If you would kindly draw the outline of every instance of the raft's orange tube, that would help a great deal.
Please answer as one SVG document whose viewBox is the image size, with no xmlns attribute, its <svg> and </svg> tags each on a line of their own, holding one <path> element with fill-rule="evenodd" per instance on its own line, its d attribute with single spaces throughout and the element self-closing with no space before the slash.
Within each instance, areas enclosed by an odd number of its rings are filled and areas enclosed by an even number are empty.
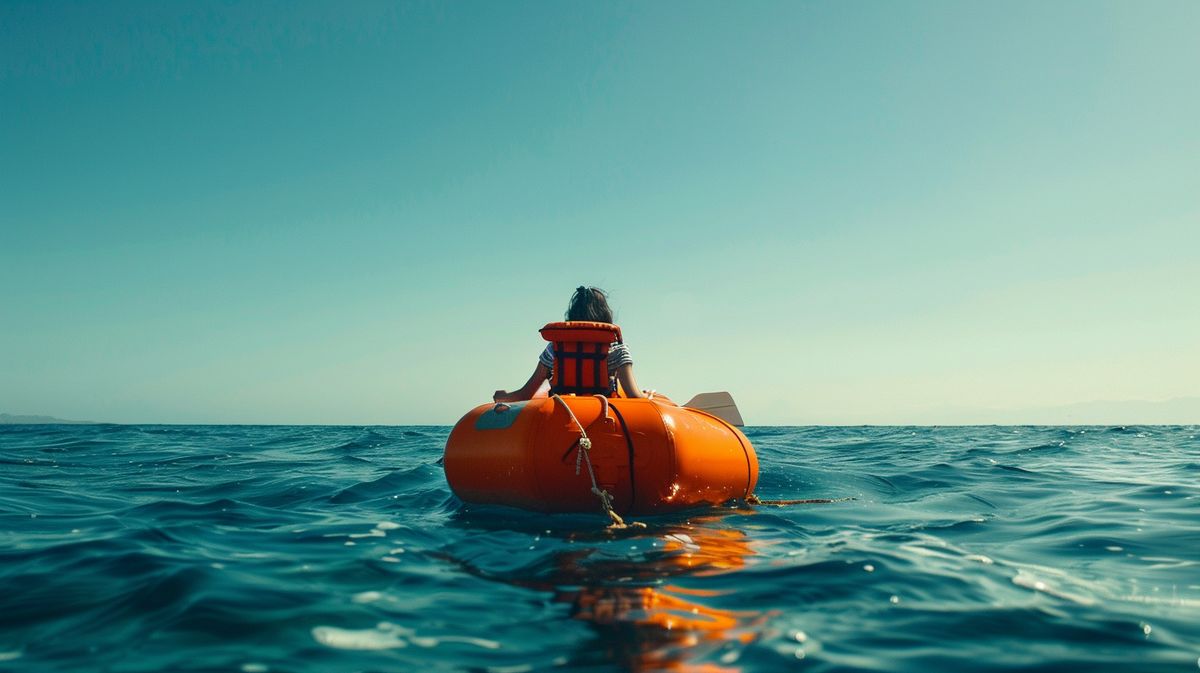
<svg viewBox="0 0 1200 673">
<path fill-rule="evenodd" d="M 599 487 L 612 494 L 614 509 L 621 514 L 650 514 L 743 498 L 753 492 L 758 476 L 757 458 L 749 440 L 737 428 L 705 412 L 677 406 L 668 400 L 608 398 L 608 416 L 602 419 L 603 401 L 595 397 L 565 396 L 559 399 L 569 406 L 593 443 L 590 454 Z M 600 508 L 585 465 L 575 474 L 580 431 L 562 404 L 551 398 L 542 398 L 505 405 L 484 404 L 467 413 L 452 430 L 445 449 L 444 468 L 450 488 L 465 502 L 500 504 L 547 512 L 595 512 Z"/>
</svg>

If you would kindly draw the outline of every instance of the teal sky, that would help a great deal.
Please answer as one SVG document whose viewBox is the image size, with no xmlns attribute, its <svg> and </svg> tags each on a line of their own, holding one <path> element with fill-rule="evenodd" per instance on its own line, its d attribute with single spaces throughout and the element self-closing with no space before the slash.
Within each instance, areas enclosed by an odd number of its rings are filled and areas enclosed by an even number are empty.
<svg viewBox="0 0 1200 673">
<path fill-rule="evenodd" d="M 499 388 L 516 388 L 534 368 L 541 324 L 560 318 L 573 287 L 584 282 L 608 288 L 643 384 L 682 400 L 705 390 L 730 390 L 751 424 L 961 422 L 979 409 L 1032 409 L 1103 400 L 1159 400 L 1200 395 L 1200 2 L 692 2 L 633 3 L 2 3 L 0 18 L 0 411 L 123 422 L 450 423 Z"/>
</svg>

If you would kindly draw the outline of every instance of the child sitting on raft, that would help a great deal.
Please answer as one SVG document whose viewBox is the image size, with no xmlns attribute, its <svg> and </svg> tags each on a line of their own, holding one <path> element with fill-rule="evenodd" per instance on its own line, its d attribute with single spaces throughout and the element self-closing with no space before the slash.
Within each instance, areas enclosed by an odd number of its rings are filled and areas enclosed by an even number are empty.
<svg viewBox="0 0 1200 673">
<path fill-rule="evenodd" d="M 604 291 L 599 288 L 579 286 L 572 297 L 565 317 L 569 321 L 587 321 L 613 323 L 613 316 Z M 508 403 L 531 399 L 543 383 L 551 376 L 555 360 L 553 344 L 548 344 L 540 356 L 535 370 L 526 383 L 520 389 L 510 392 L 498 390 L 494 393 L 493 400 L 498 403 Z M 639 398 L 645 397 L 637 385 L 633 372 L 633 360 L 625 343 L 612 343 L 608 354 L 607 365 L 609 378 L 618 381 L 626 397 Z"/>
</svg>

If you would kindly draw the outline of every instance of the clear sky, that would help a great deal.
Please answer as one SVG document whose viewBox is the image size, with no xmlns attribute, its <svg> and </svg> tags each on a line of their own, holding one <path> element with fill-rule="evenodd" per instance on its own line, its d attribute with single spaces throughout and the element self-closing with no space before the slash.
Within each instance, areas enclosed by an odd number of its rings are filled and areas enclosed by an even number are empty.
<svg viewBox="0 0 1200 673">
<path fill-rule="evenodd" d="M 123 422 L 450 423 L 499 388 L 515 388 L 527 378 L 543 345 L 536 329 L 561 316 L 573 287 L 585 282 L 608 289 L 643 383 L 682 400 L 705 390 L 730 390 L 750 424 L 958 422 L 980 409 L 1034 409 L 1102 400 L 1160 400 L 1200 394 L 1200 2 L 688 2 L 641 3 L 3 2 L 0 15 L 0 411 Z"/>
</svg>

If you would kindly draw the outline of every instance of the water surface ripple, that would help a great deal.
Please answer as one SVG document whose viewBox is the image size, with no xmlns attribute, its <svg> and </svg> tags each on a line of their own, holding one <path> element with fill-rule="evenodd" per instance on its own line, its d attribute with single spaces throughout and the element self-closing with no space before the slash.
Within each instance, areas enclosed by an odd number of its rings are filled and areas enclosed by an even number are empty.
<svg viewBox="0 0 1200 673">
<path fill-rule="evenodd" d="M 0 427 L 0 671 L 475 671 L 492 673 L 638 671 L 762 672 L 767 671 L 1197 671 L 1200 642 L 1200 428 L 1182 427 L 1074 427 L 750 428 L 763 467 L 757 493 L 764 498 L 855 498 L 834 504 L 751 509 L 734 505 L 645 520 L 646 530 L 607 532 L 598 516 L 543 516 L 502 508 L 465 506 L 448 491 L 439 462 L 447 427 L 60 426 Z"/>
</svg>

